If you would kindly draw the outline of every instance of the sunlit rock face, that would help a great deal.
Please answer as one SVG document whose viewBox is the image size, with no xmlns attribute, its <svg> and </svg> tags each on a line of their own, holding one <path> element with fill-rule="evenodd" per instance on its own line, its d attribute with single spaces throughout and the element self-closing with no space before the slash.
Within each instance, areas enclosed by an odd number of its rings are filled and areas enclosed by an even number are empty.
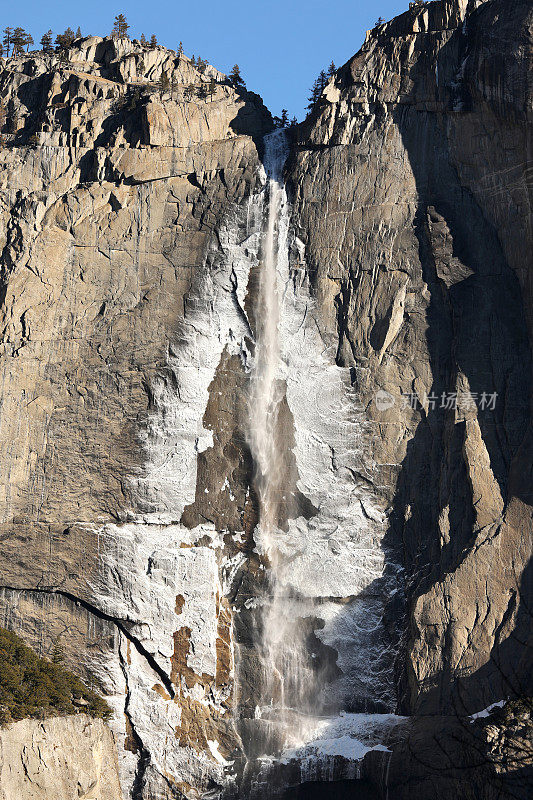
<svg viewBox="0 0 533 800">
<path fill-rule="evenodd" d="M 166 49 L 94 37 L 75 43 L 66 64 L 36 54 L 3 63 L 0 84 L 5 120 L 0 158 L 2 303 L 1 526 L 1 621 L 46 655 L 59 640 L 69 666 L 101 688 L 115 712 L 112 722 L 124 798 L 279 797 L 289 788 L 360 781 L 369 797 L 406 784 L 405 736 L 424 737 L 399 714 L 474 714 L 507 696 L 498 668 L 512 660 L 526 677 L 524 605 L 531 529 L 530 377 L 531 239 L 524 129 L 528 106 L 531 11 L 527 3 L 441 1 L 415 8 L 369 34 L 362 50 L 331 79 L 311 119 L 287 136 L 272 159 L 270 116 L 256 95 L 236 91 L 210 66 L 203 72 Z M 267 530 L 257 444 L 257 374 L 265 342 L 261 327 L 274 311 L 278 321 L 270 373 L 275 502 Z M 189 94 L 189 84 L 206 85 L 218 82 L 213 94 Z M 274 282 L 268 305 L 261 285 L 267 268 Z M 165 73 L 170 90 L 154 88 Z M 455 408 L 449 396 L 471 397 Z"/>
<path fill-rule="evenodd" d="M 49 719 L 45 721 L 33 720 L 21 720 L 0 731 L 0 797 L 4 800 L 17 797 L 21 800 L 72 800 L 76 797 L 92 797 L 110 800 L 122 800 L 122 793 L 118 773 L 116 751 L 112 735 L 105 723 L 82 714 L 76 717 Z"/>
</svg>

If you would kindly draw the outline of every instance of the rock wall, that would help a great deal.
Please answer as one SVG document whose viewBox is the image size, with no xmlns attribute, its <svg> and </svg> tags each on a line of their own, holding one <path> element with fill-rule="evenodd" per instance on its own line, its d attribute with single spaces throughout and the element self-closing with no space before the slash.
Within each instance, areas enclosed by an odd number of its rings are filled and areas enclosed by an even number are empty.
<svg viewBox="0 0 533 800">
<path fill-rule="evenodd" d="M 147 800 L 278 789 L 267 764 L 254 773 L 256 757 L 277 749 L 272 722 L 257 715 L 263 677 L 260 646 L 269 564 L 255 537 L 259 510 L 247 433 L 249 376 L 253 364 L 265 188 L 261 141 L 273 124 L 258 96 L 234 88 L 211 66 L 200 72 L 185 57 L 135 42 L 94 38 L 76 41 L 65 60 L 33 53 L 3 63 L 0 75 L 0 259 L 2 287 L 0 317 L 0 621 L 45 655 L 60 643 L 68 665 L 102 690 L 115 711 L 113 722 L 123 796 Z M 280 441 L 286 449 L 279 540 L 289 613 L 308 642 L 308 673 L 324 679 L 320 702 L 343 712 L 287 758 L 283 768 L 298 781 L 362 778 L 358 763 L 370 752 L 369 780 L 385 794 L 377 775 L 387 774 L 386 732 L 393 709 L 405 714 L 472 714 L 510 694 L 530 691 L 528 572 L 531 542 L 531 285 L 530 124 L 531 10 L 528 2 L 440 0 L 418 6 L 369 33 L 361 51 L 330 80 L 314 113 L 296 132 L 286 173 L 292 209 L 277 221 L 288 250 L 278 265 L 281 359 Z M 392 773 L 400 786 L 403 743 L 397 738 Z"/>
<path fill-rule="evenodd" d="M 529 691 L 527 598 L 531 591 L 527 567 L 531 554 L 532 513 L 531 388 L 531 106 L 532 10 L 529 2 L 458 3 L 447 0 L 418 6 L 370 32 L 361 51 L 330 80 L 312 117 L 299 129 L 289 174 L 294 196 L 293 226 L 305 247 L 306 264 L 321 313 L 323 337 L 337 350 L 337 363 L 352 370 L 352 380 L 374 430 L 367 455 L 374 485 L 389 497 L 389 533 L 385 540 L 405 568 L 407 604 L 398 671 L 401 693 L 400 708 L 407 713 L 473 713 L 513 691 Z M 397 603 L 391 617 L 402 618 Z"/>
<path fill-rule="evenodd" d="M 240 744 L 228 712 L 233 690 L 234 663 L 230 613 L 221 586 L 221 548 L 212 519 L 224 514 L 233 491 L 237 497 L 227 527 L 232 558 L 244 547 L 230 537 L 242 524 L 250 469 L 242 448 L 232 444 L 235 421 L 229 413 L 216 456 L 222 468 L 206 475 L 214 499 L 195 502 L 197 461 L 213 439 L 209 421 L 202 425 L 211 382 L 219 382 L 230 409 L 243 369 L 236 340 L 247 330 L 240 305 L 246 278 L 231 256 L 254 246 L 246 240 L 250 200 L 262 183 L 258 146 L 272 121 L 257 95 L 233 89 L 211 66 L 202 72 L 164 48 L 148 49 L 126 40 L 77 40 L 65 59 L 33 54 L 1 63 L 0 88 L 3 127 L 0 154 L 0 245 L 2 269 L 1 347 L 2 397 L 0 432 L 2 468 L 1 555 L 2 619 L 45 656 L 59 643 L 69 666 L 100 687 L 116 710 L 114 721 L 124 793 L 158 798 L 223 779 L 225 759 L 218 747 L 228 754 Z M 165 71 L 171 88 L 161 92 L 155 83 Z M 178 522 L 189 504 L 189 527 Z"/>
<path fill-rule="evenodd" d="M 122 800 L 122 793 L 119 781 L 115 745 L 111 732 L 104 722 L 82 715 L 74 717 L 52 718 L 42 722 L 35 720 L 23 720 L 0 730 L 0 799 L 7 800 L 17 798 L 24 800 Z"/>
</svg>

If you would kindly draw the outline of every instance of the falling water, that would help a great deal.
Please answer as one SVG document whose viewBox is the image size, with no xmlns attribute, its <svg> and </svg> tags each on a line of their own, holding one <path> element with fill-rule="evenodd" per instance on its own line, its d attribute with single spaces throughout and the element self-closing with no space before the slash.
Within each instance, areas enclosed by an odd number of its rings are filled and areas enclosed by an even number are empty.
<svg viewBox="0 0 533 800">
<path fill-rule="evenodd" d="M 380 542 L 384 526 L 378 496 L 353 478 L 364 471 L 362 421 L 354 414 L 348 374 L 335 364 L 313 322 L 314 307 L 303 277 L 289 262 L 290 209 L 283 182 L 283 169 L 289 151 L 285 131 L 278 131 L 265 138 L 265 164 L 267 179 L 263 197 L 263 226 L 259 283 L 254 305 L 255 347 L 249 399 L 248 438 L 255 469 L 254 484 L 259 506 L 259 522 L 254 532 L 255 543 L 267 566 L 267 588 L 261 600 L 261 634 L 257 643 L 263 676 L 256 717 L 264 754 L 301 753 L 318 737 L 328 739 L 327 730 L 342 743 L 363 740 L 366 723 L 356 715 L 345 719 L 341 710 L 362 711 L 374 708 L 388 712 L 393 706 L 391 652 L 382 619 L 385 597 L 393 590 L 393 579 L 384 575 L 384 557 Z M 296 495 L 311 504 L 310 517 L 304 515 Z M 336 604 L 335 593 L 347 600 Z M 354 736 L 345 733 L 352 724 Z"/>
<path fill-rule="evenodd" d="M 266 550 L 270 551 L 270 537 L 276 524 L 281 470 L 281 454 L 277 445 L 277 425 L 279 406 L 282 396 L 278 378 L 278 370 L 280 357 L 279 338 L 279 311 L 277 262 L 280 250 L 286 242 L 286 235 L 280 235 L 281 212 L 286 203 L 286 196 L 282 181 L 282 173 L 287 154 L 287 147 L 284 131 L 278 131 L 265 138 L 265 164 L 268 180 L 267 192 L 268 212 L 256 315 L 256 344 L 255 363 L 252 380 L 249 427 L 250 443 L 256 471 L 255 482 L 260 504 L 262 537 Z"/>
<path fill-rule="evenodd" d="M 268 719 L 279 728 L 277 736 L 280 744 L 299 742 L 308 723 L 306 712 L 306 699 L 312 686 L 313 675 L 307 663 L 308 659 L 297 617 L 291 611 L 291 601 L 279 577 L 282 560 L 276 541 L 280 533 L 281 498 L 288 489 L 283 485 L 286 448 L 280 422 L 280 406 L 285 394 L 285 384 L 280 378 L 280 349 L 279 334 L 280 308 L 279 295 L 280 267 L 288 258 L 288 237 L 289 217 L 287 199 L 282 177 L 288 149 L 285 131 L 278 131 L 265 138 L 265 165 L 268 181 L 266 189 L 266 223 L 256 311 L 256 347 L 250 399 L 249 438 L 255 466 L 255 486 L 260 506 L 260 520 L 256 535 L 258 546 L 269 562 L 269 596 L 265 599 L 260 647 L 264 673 L 261 716 Z"/>
</svg>

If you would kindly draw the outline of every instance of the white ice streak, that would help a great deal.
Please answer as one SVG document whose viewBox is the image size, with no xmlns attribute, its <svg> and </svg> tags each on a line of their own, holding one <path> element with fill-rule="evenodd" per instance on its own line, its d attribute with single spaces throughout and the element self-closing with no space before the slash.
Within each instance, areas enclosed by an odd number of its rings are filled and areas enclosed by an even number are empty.
<svg viewBox="0 0 533 800">
<path fill-rule="evenodd" d="M 497 708 L 503 708 L 507 701 L 502 699 L 502 701 L 496 702 L 490 705 L 481 711 L 473 714 L 468 717 L 472 722 L 478 719 L 483 719 L 489 717 L 493 710 Z"/>
<path fill-rule="evenodd" d="M 184 319 L 179 334 L 169 347 L 166 368 L 152 383 L 153 409 L 141 438 L 147 462 L 141 473 L 131 478 L 130 487 L 134 503 L 128 524 L 107 524 L 100 528 L 100 571 L 91 584 L 93 602 L 102 612 L 126 624 L 130 634 L 151 657 L 168 680 L 162 687 L 160 674 L 152 668 L 146 657 L 120 634 L 122 656 L 120 662 L 121 682 L 117 677 L 115 693 L 127 697 L 127 714 L 145 750 L 150 753 L 150 769 L 165 775 L 178 775 L 193 785 L 209 777 L 218 782 L 224 782 L 223 764 L 213 751 L 202 753 L 179 746 L 174 732 L 180 720 L 180 703 L 164 699 L 172 672 L 173 634 L 184 626 L 190 630 L 187 666 L 198 675 L 216 675 L 217 608 L 223 591 L 219 577 L 221 537 L 210 524 L 190 530 L 178 523 L 185 507 L 195 499 L 198 454 L 213 445 L 212 431 L 203 428 L 203 419 L 209 397 L 209 389 L 224 349 L 247 360 L 245 337 L 250 333 L 243 305 L 251 267 L 257 263 L 261 235 L 262 197 L 254 196 L 242 215 L 237 208 L 226 226 L 219 229 L 217 245 L 209 254 L 186 301 Z M 189 690 L 182 680 L 175 688 L 178 694 L 188 695 L 223 715 L 226 697 L 218 696 L 218 689 L 205 694 L 200 684 Z M 124 791 L 128 792 L 133 779 L 134 755 L 126 751 L 122 771 Z M 124 715 L 117 710 L 113 724 L 118 741 L 125 740 Z M 194 546 L 205 535 L 212 541 L 210 546 Z M 232 573 L 237 566 L 228 563 L 226 572 Z"/>
<path fill-rule="evenodd" d="M 247 358 L 245 337 L 250 333 L 243 307 L 250 269 L 257 261 L 260 241 L 259 224 L 262 203 L 256 198 L 252 198 L 248 214 L 249 230 L 244 231 L 238 218 L 219 231 L 220 251 L 212 254 L 214 267 L 201 269 L 198 281 L 186 303 L 185 313 L 178 340 L 170 345 L 166 368 L 174 379 L 169 381 L 169 375 L 159 376 L 152 384 L 154 410 L 141 436 L 147 459 L 143 474 L 132 480 L 134 492 L 141 506 L 147 509 L 144 517 L 145 521 L 171 523 L 179 519 L 186 505 L 195 500 L 197 456 L 213 444 L 212 432 L 204 428 L 202 421 L 209 398 L 209 386 L 213 379 L 223 351 Z"/>
</svg>

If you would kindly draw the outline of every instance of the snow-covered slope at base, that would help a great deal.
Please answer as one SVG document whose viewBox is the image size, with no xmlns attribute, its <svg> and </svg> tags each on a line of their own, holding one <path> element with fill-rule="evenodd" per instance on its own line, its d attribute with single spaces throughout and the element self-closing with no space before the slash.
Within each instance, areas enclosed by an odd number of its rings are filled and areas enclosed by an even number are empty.
<svg viewBox="0 0 533 800">
<path fill-rule="evenodd" d="M 359 761 L 371 750 L 389 751 L 384 743 L 391 729 L 401 723 L 404 718 L 395 715 L 365 714 L 342 714 L 337 717 L 322 719 L 318 721 L 307 742 L 303 746 L 286 750 L 281 754 L 280 763 L 288 763 L 297 759 L 301 764 L 303 780 L 315 780 L 309 774 L 312 770 L 313 761 L 317 765 L 331 757 L 342 757 L 351 763 L 354 769 Z M 355 773 L 347 777 L 357 777 Z"/>
<path fill-rule="evenodd" d="M 360 777 L 360 767 L 362 759 L 371 751 L 390 752 L 387 744 L 392 730 L 400 726 L 405 718 L 386 714 L 342 714 L 337 717 L 318 719 L 308 724 L 308 741 L 303 745 L 285 749 L 278 758 L 262 759 L 260 770 L 253 784 L 251 795 L 254 800 L 261 798 L 283 796 L 283 784 L 287 781 L 292 785 L 313 782 L 324 782 L 356 779 Z"/>
</svg>

